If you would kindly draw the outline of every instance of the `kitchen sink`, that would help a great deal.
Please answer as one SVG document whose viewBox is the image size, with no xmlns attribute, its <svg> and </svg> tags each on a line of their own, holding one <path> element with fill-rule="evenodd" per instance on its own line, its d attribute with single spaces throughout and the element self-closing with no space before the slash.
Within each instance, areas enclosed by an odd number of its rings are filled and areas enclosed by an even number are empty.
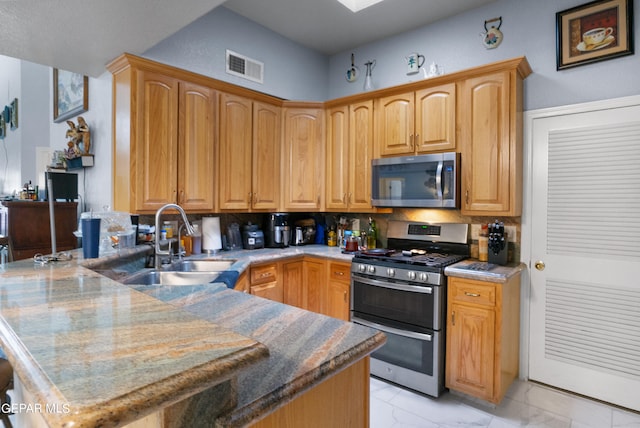
<svg viewBox="0 0 640 428">
<path fill-rule="evenodd" d="M 184 271 L 146 270 L 129 276 L 121 281 L 123 284 L 136 285 L 165 285 L 170 286 L 193 285 L 204 284 L 212 282 L 222 273 L 224 269 L 220 271 Z"/>
<path fill-rule="evenodd" d="M 170 270 L 177 272 L 221 272 L 227 270 L 237 260 L 222 260 L 198 259 L 196 260 L 182 260 L 172 264 Z"/>
</svg>

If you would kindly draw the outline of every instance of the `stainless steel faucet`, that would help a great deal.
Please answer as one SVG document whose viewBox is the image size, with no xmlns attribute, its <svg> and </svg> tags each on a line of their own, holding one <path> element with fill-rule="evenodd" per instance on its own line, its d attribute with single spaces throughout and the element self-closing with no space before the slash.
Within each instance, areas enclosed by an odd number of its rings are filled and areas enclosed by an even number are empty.
<svg viewBox="0 0 640 428">
<path fill-rule="evenodd" d="M 171 255 L 171 246 L 166 250 L 160 250 L 160 231 L 161 229 L 160 220 L 162 212 L 168 209 L 176 209 L 181 215 L 188 235 L 194 234 L 193 226 L 188 221 L 185 211 L 178 204 L 166 204 L 157 210 L 155 217 L 155 268 L 158 269 L 161 267 L 161 256 Z"/>
</svg>

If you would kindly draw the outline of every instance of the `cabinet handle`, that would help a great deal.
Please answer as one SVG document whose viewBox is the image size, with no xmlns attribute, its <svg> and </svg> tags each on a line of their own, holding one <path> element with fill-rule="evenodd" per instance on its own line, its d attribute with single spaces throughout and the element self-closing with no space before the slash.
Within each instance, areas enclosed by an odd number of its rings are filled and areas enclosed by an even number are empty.
<svg viewBox="0 0 640 428">
<path fill-rule="evenodd" d="M 347 293 L 345 290 L 343 293 L 343 300 L 346 304 L 347 300 Z"/>
<path fill-rule="evenodd" d="M 410 147 L 413 151 L 414 147 L 414 135 L 412 134 L 410 134 L 410 139 L 409 137 L 410 143 Z"/>
<path fill-rule="evenodd" d="M 455 325 L 455 311 L 452 311 L 451 315 L 452 325 Z"/>
<path fill-rule="evenodd" d="M 465 193 L 465 203 L 468 204 L 469 204 L 469 190 L 467 189 Z"/>
<path fill-rule="evenodd" d="M 351 191 L 348 195 L 348 201 L 347 199 L 348 204 L 351 204 L 352 199 L 352 195 Z"/>
<path fill-rule="evenodd" d="M 257 204 L 258 202 L 258 195 L 259 194 L 255 193 L 253 195 L 253 200 L 254 204 Z"/>
<path fill-rule="evenodd" d="M 343 276 L 344 276 L 344 272 L 338 271 L 334 271 L 334 275 Z"/>
<path fill-rule="evenodd" d="M 347 194 L 345 194 L 347 193 L 343 194 L 342 203 L 345 204 L 347 202 L 346 197 L 347 199 Z"/>
<path fill-rule="evenodd" d="M 481 295 L 478 293 L 465 292 L 465 295 L 471 297 L 478 297 Z"/>
<path fill-rule="evenodd" d="M 261 279 L 262 278 L 266 278 L 272 276 L 272 274 L 267 272 L 268 273 L 264 273 L 260 274 Z"/>
</svg>

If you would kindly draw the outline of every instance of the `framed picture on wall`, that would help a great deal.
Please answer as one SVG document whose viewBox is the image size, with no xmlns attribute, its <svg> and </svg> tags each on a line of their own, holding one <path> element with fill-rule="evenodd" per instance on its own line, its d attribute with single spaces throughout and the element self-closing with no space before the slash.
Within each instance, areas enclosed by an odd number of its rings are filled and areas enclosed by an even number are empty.
<svg viewBox="0 0 640 428">
<path fill-rule="evenodd" d="M 53 68 L 53 118 L 56 123 L 64 121 L 88 110 L 88 77 L 83 75 Z"/>
<path fill-rule="evenodd" d="M 633 54 L 633 0 L 599 0 L 556 13 L 557 51 L 557 70 L 564 69 Z"/>
</svg>

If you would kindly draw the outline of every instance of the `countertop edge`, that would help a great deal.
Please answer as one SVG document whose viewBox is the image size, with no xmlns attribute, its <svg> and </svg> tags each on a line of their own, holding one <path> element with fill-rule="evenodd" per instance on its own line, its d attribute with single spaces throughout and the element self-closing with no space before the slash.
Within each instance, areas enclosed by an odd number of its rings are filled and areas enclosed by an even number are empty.
<svg viewBox="0 0 640 428">
<path fill-rule="evenodd" d="M 480 281 L 499 283 L 506 283 L 512 277 L 520 274 L 527 266 L 523 263 L 515 263 L 502 266 L 498 265 L 493 265 L 473 259 L 467 259 L 451 265 L 445 268 L 445 275 L 449 277 L 453 277 L 470 279 Z M 467 266 L 479 264 L 482 269 L 469 269 Z M 491 268 L 488 270 L 482 270 L 485 268 Z"/>
</svg>

